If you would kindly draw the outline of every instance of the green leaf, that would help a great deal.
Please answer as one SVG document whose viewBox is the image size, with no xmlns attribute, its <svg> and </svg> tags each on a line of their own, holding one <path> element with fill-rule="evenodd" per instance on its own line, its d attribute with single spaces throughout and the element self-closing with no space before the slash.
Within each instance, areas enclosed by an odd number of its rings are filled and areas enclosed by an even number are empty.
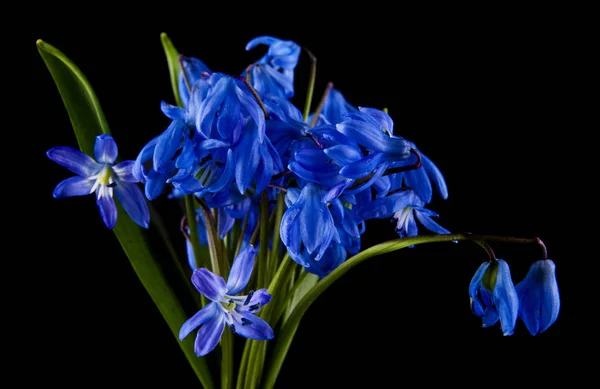
<svg viewBox="0 0 600 389">
<path fill-rule="evenodd" d="M 187 337 L 182 343 L 178 339 L 179 329 L 188 317 L 176 295 L 164 275 L 160 265 L 149 246 L 145 232 L 128 217 L 126 217 L 122 207 L 118 204 L 119 217 L 114 232 L 123 249 L 141 282 L 158 308 L 181 347 L 188 361 L 205 388 L 212 389 L 214 386 L 205 360 L 197 357 L 194 353 L 194 337 Z M 39 52 L 46 64 L 57 86 L 69 115 L 80 149 L 85 153 L 92 155 L 96 136 L 102 133 L 110 133 L 109 128 L 97 98 L 89 83 L 77 66 L 60 51 L 52 46 L 38 39 L 37 44 Z"/>
<path fill-rule="evenodd" d="M 39 52 L 47 66 L 58 88 L 69 115 L 81 151 L 89 155 L 93 155 L 96 136 L 103 133 L 110 134 L 109 128 L 97 98 L 88 81 L 76 65 L 65 56 L 61 51 L 39 39 L 36 43 Z"/>
<path fill-rule="evenodd" d="M 173 91 L 175 98 L 176 103 L 179 107 L 183 107 L 182 101 L 181 101 L 179 93 L 178 79 L 180 68 L 179 58 L 179 54 L 167 34 L 163 32 L 160 36 L 161 42 L 167 59 L 171 82 Z"/>
</svg>

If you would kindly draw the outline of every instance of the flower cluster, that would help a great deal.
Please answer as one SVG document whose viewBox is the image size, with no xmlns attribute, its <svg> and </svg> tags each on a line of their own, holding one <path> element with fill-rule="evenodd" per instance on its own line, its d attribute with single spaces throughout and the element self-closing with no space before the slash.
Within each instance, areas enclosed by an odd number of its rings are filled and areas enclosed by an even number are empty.
<svg viewBox="0 0 600 389">
<path fill-rule="evenodd" d="M 274 263 L 254 265 L 258 249 L 273 256 L 275 265 L 286 254 L 306 272 L 323 279 L 361 249 L 361 238 L 369 219 L 392 218 L 400 238 L 414 237 L 428 231 L 443 236 L 451 233 L 434 220 L 439 215 L 428 208 L 435 194 L 442 199 L 448 198 L 448 188 L 440 169 L 414 143 L 395 132 L 393 121 L 387 110 L 353 105 L 330 83 L 313 113 L 308 103 L 303 114 L 292 102 L 295 70 L 302 49 L 294 42 L 263 36 L 249 41 L 246 50 L 267 45 L 267 53 L 236 76 L 212 71 L 200 59 L 181 56 L 177 82 L 180 107 L 163 101 L 160 108 L 170 122 L 166 129 L 147 143 L 134 161 L 125 161 L 113 166 L 117 156 L 117 147 L 111 135 L 97 136 L 94 160 L 76 149 L 57 147 L 48 152 L 49 158 L 79 175 L 61 182 L 55 189 L 54 197 L 63 197 L 97 193 L 97 203 L 106 227 L 113 228 L 118 217 L 113 192 L 133 221 L 148 228 L 149 214 L 145 198 L 136 183 L 143 184 L 145 196 L 149 201 L 167 193 L 170 198 L 193 197 L 193 228 L 183 225 L 193 285 L 211 302 L 181 326 L 180 339 L 199 327 L 194 348 L 197 355 L 204 356 L 217 346 L 226 325 L 235 333 L 255 341 L 274 338 L 273 329 L 258 315 L 260 308 L 271 301 L 271 294 L 258 282 L 269 282 L 275 272 Z M 493 257 L 476 271 L 469 288 L 472 312 L 482 318 L 484 328 L 499 322 L 505 336 L 513 333 L 517 317 L 521 317 L 532 334 L 543 332 L 556 320 L 560 306 L 553 262 L 547 258 L 534 263 L 527 277 L 515 287 L 507 263 Z M 211 247 L 211 259 L 221 264 L 210 269 L 199 266 L 194 240 Z M 221 240 L 228 239 L 231 268 L 215 246 L 214 235 Z M 251 277 L 256 266 L 267 266 L 266 277 Z M 275 232 L 271 235 L 258 230 L 262 227 Z M 255 285 L 262 289 L 248 290 Z"/>
<path fill-rule="evenodd" d="M 469 287 L 470 300 L 472 312 L 482 319 L 483 327 L 490 327 L 499 321 L 504 335 L 512 335 L 517 321 L 517 317 L 521 318 L 529 331 L 533 335 L 543 332 L 554 323 L 558 316 L 560 306 L 560 302 L 555 273 L 555 263 L 549 259 L 540 260 L 533 263 L 526 277 L 515 287 L 512 280 L 508 264 L 502 259 L 494 260 L 483 263 L 476 272 Z"/>
</svg>

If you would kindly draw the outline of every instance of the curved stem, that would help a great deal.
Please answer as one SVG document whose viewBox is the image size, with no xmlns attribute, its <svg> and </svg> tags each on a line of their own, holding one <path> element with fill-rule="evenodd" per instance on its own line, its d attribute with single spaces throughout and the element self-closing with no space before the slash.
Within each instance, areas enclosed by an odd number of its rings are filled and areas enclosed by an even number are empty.
<svg viewBox="0 0 600 389">
<path fill-rule="evenodd" d="M 194 200 L 193 195 L 185 195 L 186 216 L 187 222 L 188 227 L 190 231 L 189 234 L 190 242 L 192 246 L 196 264 L 196 268 L 200 268 L 204 265 L 201 260 L 200 242 L 199 238 L 197 221 L 196 220 L 196 213 L 195 204 Z"/>
<path fill-rule="evenodd" d="M 327 97 L 333 88 L 334 86 L 332 82 L 329 82 L 316 109 L 312 119 L 310 123 L 311 128 L 315 127 L 316 123 L 317 123 L 319 116 L 324 106 Z"/>
<path fill-rule="evenodd" d="M 430 243 L 447 242 L 464 240 L 493 242 L 518 243 L 531 243 L 538 244 L 538 240 L 534 239 L 471 234 L 447 234 L 443 235 L 421 236 L 397 239 L 379 244 L 371 247 L 350 258 L 316 284 L 314 288 L 304 296 L 294 309 L 286 323 L 282 327 L 270 361 L 262 389 L 272 389 L 299 324 L 302 317 L 313 301 L 339 278 L 357 265 L 370 258 L 388 253 L 414 245 Z"/>
<path fill-rule="evenodd" d="M 305 123 L 307 121 L 310 113 L 310 109 L 312 102 L 312 98 L 314 93 L 314 89 L 316 77 L 317 64 L 317 60 L 311 51 L 303 47 L 303 49 L 308 55 L 310 57 L 311 65 L 309 77 L 309 81 L 305 103 L 303 113 L 303 119 Z"/>
</svg>

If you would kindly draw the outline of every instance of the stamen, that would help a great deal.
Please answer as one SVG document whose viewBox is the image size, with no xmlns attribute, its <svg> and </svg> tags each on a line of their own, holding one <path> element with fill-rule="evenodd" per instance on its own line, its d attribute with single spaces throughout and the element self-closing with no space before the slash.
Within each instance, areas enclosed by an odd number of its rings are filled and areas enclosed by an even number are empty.
<svg viewBox="0 0 600 389">
<path fill-rule="evenodd" d="M 244 306 L 248 305 L 253 296 L 254 292 L 255 291 L 251 290 L 250 291 L 247 296 L 243 304 Z"/>
<path fill-rule="evenodd" d="M 236 332 L 234 324 L 233 323 L 228 325 L 231 330 L 234 334 L 237 334 L 237 332 Z"/>
<path fill-rule="evenodd" d="M 242 327 L 243 326 L 247 326 L 252 324 L 253 323 L 249 320 L 245 318 L 241 318 Z"/>
<path fill-rule="evenodd" d="M 117 183 L 115 182 L 111 182 L 113 183 L 109 183 L 107 186 L 107 187 L 112 188 L 113 188 L 117 186 Z"/>
<path fill-rule="evenodd" d="M 260 303 L 258 303 L 253 305 L 248 308 L 249 311 L 254 311 L 258 309 L 259 307 L 260 309 Z"/>
</svg>

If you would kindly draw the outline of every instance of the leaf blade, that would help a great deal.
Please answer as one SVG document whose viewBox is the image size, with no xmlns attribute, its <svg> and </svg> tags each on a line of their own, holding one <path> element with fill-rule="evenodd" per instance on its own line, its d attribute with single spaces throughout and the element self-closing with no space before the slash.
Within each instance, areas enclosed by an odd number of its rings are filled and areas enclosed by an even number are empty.
<svg viewBox="0 0 600 389">
<path fill-rule="evenodd" d="M 144 231 L 129 218 L 125 214 L 120 204 L 118 204 L 118 211 L 122 216 L 117 219 L 117 223 L 113 230 L 124 251 L 142 284 L 159 310 L 183 351 L 188 361 L 205 388 L 212 389 L 214 385 L 207 365 L 204 359 L 196 357 L 194 350 L 194 341 L 192 336 L 180 342 L 178 336 L 181 325 L 187 320 L 187 316 L 179 300 L 167 280 L 158 261 L 154 256 Z M 96 137 L 100 133 L 110 134 L 109 128 L 97 98 L 89 82 L 76 65 L 59 50 L 39 39 L 36 43 L 39 52 L 54 80 L 67 110 L 81 151 L 92 156 Z"/>
</svg>

